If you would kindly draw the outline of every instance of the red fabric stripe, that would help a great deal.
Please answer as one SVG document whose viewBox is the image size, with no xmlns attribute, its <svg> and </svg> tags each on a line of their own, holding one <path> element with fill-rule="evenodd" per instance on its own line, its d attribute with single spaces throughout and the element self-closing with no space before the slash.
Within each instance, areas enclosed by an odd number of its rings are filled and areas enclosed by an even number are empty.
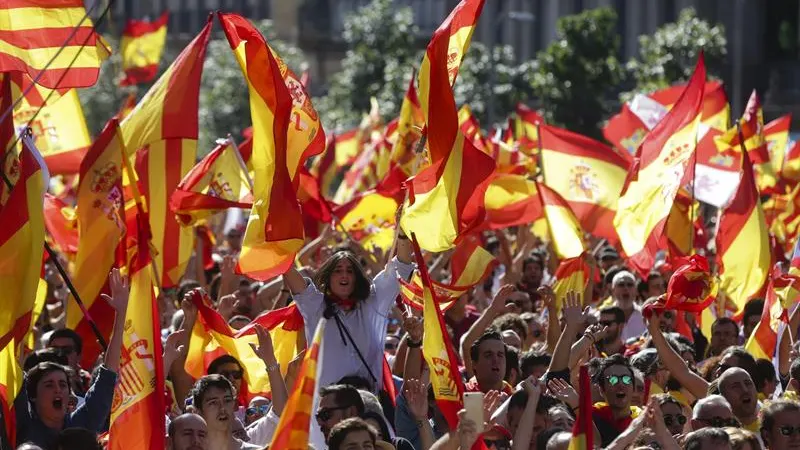
<svg viewBox="0 0 800 450">
<path fill-rule="evenodd" d="M 155 79 L 158 71 L 158 65 L 156 64 L 138 67 L 132 67 L 125 70 L 125 77 L 120 82 L 120 86 L 129 86 L 146 83 Z"/>
<path fill-rule="evenodd" d="M 170 280 L 168 272 L 179 265 L 180 255 L 180 241 L 181 227 L 173 215 L 167 214 L 164 220 L 164 236 L 162 246 L 163 257 L 162 255 L 163 267 L 158 268 L 163 272 L 162 283 L 162 287 L 167 288 L 177 285 L 180 280 Z M 165 192 L 173 192 L 175 188 L 183 177 L 181 171 L 183 152 L 181 139 L 170 139 L 165 142 L 165 164 L 166 178 L 163 182 Z M 155 157 L 162 157 L 160 154 Z"/>
<path fill-rule="evenodd" d="M 228 208 L 239 208 L 248 209 L 252 207 L 252 203 L 238 202 L 231 201 L 217 197 L 177 188 L 170 197 L 169 204 L 170 210 L 181 216 L 181 220 L 188 220 L 183 223 L 189 223 L 190 218 L 181 212 L 205 210 L 224 210 Z"/>
<path fill-rule="evenodd" d="M 492 158 L 476 148 L 469 140 L 463 139 L 463 158 L 461 168 L 461 175 L 456 200 L 456 205 L 459 216 L 459 235 L 463 235 L 480 225 L 485 218 L 484 196 L 491 181 L 491 175 L 495 169 L 495 163 Z"/>
<path fill-rule="evenodd" d="M 541 202 L 537 195 L 531 197 L 509 205 L 501 209 L 495 210 L 487 210 L 486 225 L 491 229 L 500 229 L 512 226 L 531 223 L 544 215 Z"/>
<path fill-rule="evenodd" d="M 396 406 L 396 397 L 397 395 L 391 369 L 384 353 L 383 357 L 382 372 L 383 386 L 389 397 L 393 406 Z"/>
<path fill-rule="evenodd" d="M 729 249 L 751 215 L 755 212 L 758 202 L 760 202 L 758 190 L 754 178 L 752 164 L 749 157 L 746 153 L 742 153 L 742 175 L 741 180 L 736 192 L 728 205 L 723 211 L 720 221 L 716 241 L 719 266 L 722 266 L 722 256 Z"/>
<path fill-rule="evenodd" d="M 263 313 L 257 317 L 249 324 L 244 327 L 236 333 L 236 337 L 247 335 L 255 333 L 255 324 L 260 325 L 266 329 L 271 330 L 278 326 L 287 331 L 293 331 L 302 330 L 304 326 L 303 318 L 295 304 L 286 307 L 270 311 Z"/>
<path fill-rule="evenodd" d="M 49 89 L 74 87 L 78 88 L 89 87 L 96 83 L 99 73 L 99 67 L 73 67 L 69 68 L 49 68 L 43 72 L 37 83 Z M 0 53 L 0 68 L 8 72 L 13 71 L 26 72 L 34 79 L 39 75 L 40 71 L 28 66 L 24 60 L 5 53 Z"/>
<path fill-rule="evenodd" d="M 16 420 L 14 408 L 14 402 L 17 393 L 13 393 L 13 397 L 9 394 L 7 386 L 0 384 L 0 409 L 5 425 L 6 434 L 12 447 L 16 445 Z"/>
<path fill-rule="evenodd" d="M 98 327 L 101 333 L 108 343 L 112 332 L 115 313 L 112 307 L 99 295 L 96 299 L 81 299 L 87 304 L 88 312 Z M 76 333 L 80 335 L 83 341 L 83 345 L 80 363 L 82 367 L 92 367 L 103 350 L 97 341 L 97 339 L 91 327 L 84 316 L 75 328 Z M 99 293 L 111 294 L 107 281 Z M 83 314 L 80 310 L 71 306 L 70 314 Z"/>
<path fill-rule="evenodd" d="M 91 182 L 91 179 L 88 175 L 98 158 L 106 151 L 117 135 L 118 122 L 116 118 L 112 118 L 105 126 L 101 133 L 87 151 L 80 164 L 80 176 L 81 184 Z"/>
<path fill-rule="evenodd" d="M 4 41 L 9 45 L 23 49 L 28 50 L 44 48 L 60 47 L 66 43 L 67 46 L 78 46 L 83 45 L 86 41 L 86 46 L 92 48 L 96 42 L 96 37 L 91 26 L 87 20 L 75 33 L 71 38 L 74 28 L 69 26 L 59 27 L 47 27 L 34 29 L 18 30 L 12 30 L 0 29 L 0 40 Z"/>
<path fill-rule="evenodd" d="M 84 147 L 70 151 L 47 156 L 44 156 L 44 160 L 51 175 L 67 175 L 79 173 L 81 163 L 89 147 Z"/>
<path fill-rule="evenodd" d="M 566 201 L 579 221 L 583 230 L 596 236 L 607 239 L 612 245 L 616 246 L 619 242 L 619 237 L 613 225 L 613 221 L 616 211 L 599 205 L 589 203 L 573 201 Z"/>
<path fill-rule="evenodd" d="M 125 27 L 122 33 L 123 37 L 129 37 L 134 38 L 153 33 L 157 31 L 161 28 L 167 25 L 169 17 L 169 11 L 164 11 L 159 18 L 152 22 L 129 19 L 126 23 Z"/>
<path fill-rule="evenodd" d="M 78 246 L 78 232 L 76 227 L 72 224 L 68 224 L 66 219 L 62 213 L 62 209 L 68 206 L 63 200 L 46 193 L 44 199 L 44 220 L 47 231 L 50 235 L 61 252 L 76 254 Z"/>
<path fill-rule="evenodd" d="M 32 310 L 30 310 L 16 319 L 12 328 L 4 335 L 0 337 L 0 348 L 4 347 L 13 339 L 17 342 L 21 342 L 30 328 L 32 316 Z"/>
<path fill-rule="evenodd" d="M 650 249 L 664 248 L 666 238 L 665 233 L 666 217 L 657 223 L 647 240 L 644 247 L 640 252 L 630 256 L 628 260 L 635 271 L 641 278 L 646 279 L 648 274 L 655 263 L 655 251 L 650 251 Z"/>
<path fill-rule="evenodd" d="M 632 161 L 632 157 L 626 153 L 619 153 L 602 143 L 583 135 L 549 125 L 541 124 L 539 138 L 543 150 L 549 150 L 555 152 L 581 157 L 595 159 L 606 162 L 627 170 L 630 166 Z"/>
<path fill-rule="evenodd" d="M 23 145 L 23 149 L 19 156 L 20 170 L 20 175 L 19 179 L 10 192 L 9 196 L 5 204 L 0 207 L 0 214 L 3 218 L 3 223 L 0 227 L 0 247 L 29 221 L 29 213 L 27 202 L 28 195 L 30 195 L 27 190 L 27 182 L 40 168 L 38 163 L 27 146 Z"/>
</svg>

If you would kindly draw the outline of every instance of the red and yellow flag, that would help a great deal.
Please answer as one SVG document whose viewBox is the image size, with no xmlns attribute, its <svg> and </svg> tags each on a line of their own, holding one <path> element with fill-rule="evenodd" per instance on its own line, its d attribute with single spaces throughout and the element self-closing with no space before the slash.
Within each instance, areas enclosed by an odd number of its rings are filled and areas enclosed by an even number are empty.
<svg viewBox="0 0 800 450">
<path fill-rule="evenodd" d="M 391 146 L 391 160 L 398 164 L 407 175 L 414 175 L 416 156 L 414 151 L 421 134 L 421 130 L 424 125 L 424 118 L 414 82 L 415 77 L 413 72 L 408 87 L 402 103 L 398 118 L 388 124 L 386 129 L 385 136 Z"/>
<path fill-rule="evenodd" d="M 304 450 L 308 448 L 309 440 L 309 429 L 314 412 L 315 398 L 318 392 L 317 382 L 322 366 L 318 364 L 322 359 L 324 345 L 323 338 L 327 320 L 322 318 L 318 323 L 311 343 L 306 352 L 294 385 L 291 389 L 291 393 L 272 438 L 269 448 L 293 450 Z"/>
<path fill-rule="evenodd" d="M 718 273 L 721 281 L 720 288 L 737 308 L 738 313 L 742 311 L 745 305 L 751 298 L 760 295 L 767 282 L 772 262 L 768 230 L 753 172 L 749 154 L 745 152 L 742 156 L 742 177 L 734 197 L 723 211 L 718 221 L 718 228 L 716 240 Z"/>
<path fill-rule="evenodd" d="M 414 248 L 416 260 L 422 281 L 424 302 L 423 316 L 424 324 L 424 331 L 422 349 L 424 357 L 430 369 L 430 379 L 437 405 L 452 430 L 458 423 L 457 413 L 463 406 L 464 383 L 458 370 L 458 360 L 451 341 L 445 327 L 442 313 L 435 295 L 422 252 L 414 234 L 411 237 Z"/>
<path fill-rule="evenodd" d="M 298 198 L 303 216 L 306 235 L 310 238 L 315 238 L 319 235 L 320 225 L 330 223 L 332 219 L 331 205 L 323 195 L 317 179 L 309 173 L 305 166 L 300 166 L 299 171 L 299 183 Z"/>
<path fill-rule="evenodd" d="M 362 134 L 359 128 L 355 128 L 335 135 L 335 161 L 337 167 L 344 167 L 350 165 L 355 159 L 361 151 L 361 143 Z"/>
<path fill-rule="evenodd" d="M 0 310 L 0 350 L 13 341 L 18 344 L 22 342 L 30 329 L 40 276 L 45 232 L 43 212 L 43 197 L 48 185 L 49 179 L 47 168 L 29 137 L 22 137 L 23 144 L 19 159 L 19 178 L 10 192 L 8 199 L 0 208 L 0 289 L 5 300 Z"/>
<path fill-rule="evenodd" d="M 304 241 L 301 213 L 292 181 L 292 176 L 305 161 L 304 149 L 290 145 L 287 139 L 287 131 L 292 125 L 290 121 L 293 114 L 291 93 L 284 82 L 279 64 L 263 37 L 245 18 L 232 14 L 219 14 L 225 34 L 247 80 L 250 92 L 250 106 L 253 125 L 253 150 L 251 158 L 255 173 L 253 194 L 254 202 L 245 234 L 237 268 L 238 272 L 260 280 L 267 280 L 283 273 L 291 266 Z"/>
<path fill-rule="evenodd" d="M 122 121 L 135 109 L 137 102 L 137 96 L 135 92 L 129 93 L 120 109 L 117 114 L 118 121 Z"/>
<path fill-rule="evenodd" d="M 568 204 L 559 194 L 542 183 L 536 182 L 536 186 L 539 193 L 539 197 L 550 234 L 550 238 L 557 256 L 561 259 L 579 257 L 586 249 L 583 237 L 584 233 L 578 220 Z"/>
<path fill-rule="evenodd" d="M 16 137 L 12 115 L 6 115 L 6 118 L 0 124 L 0 169 L 6 176 L 12 184 L 15 184 L 19 176 L 19 170 L 18 161 L 14 144 Z M 0 109 L 7 112 L 13 104 L 10 75 L 6 74 L 0 74 Z M 4 182 L 0 184 L 0 206 L 4 204 L 8 196 L 10 191 Z"/>
<path fill-rule="evenodd" d="M 131 154 L 135 151 L 135 168 L 141 193 L 146 198 L 153 244 L 157 253 L 154 257 L 155 264 L 159 271 L 158 279 L 162 288 L 176 286 L 183 275 L 194 248 L 194 233 L 192 229 L 181 227 L 173 213 L 169 209 L 169 196 L 184 176 L 195 165 L 198 130 L 198 106 L 200 82 L 204 57 L 212 26 L 210 18 L 204 28 L 167 69 L 130 114 L 122 122 L 121 127 L 126 147 Z"/>
<path fill-rule="evenodd" d="M 771 276 L 767 290 L 760 322 L 756 326 L 745 344 L 745 349 L 756 359 L 766 359 L 771 361 L 775 354 L 781 323 L 788 324 L 788 314 L 787 309 L 794 302 L 790 299 L 790 295 L 800 290 L 800 280 L 796 276 L 780 274 L 776 271 Z"/>
<path fill-rule="evenodd" d="M 703 102 L 703 92 L 706 75 L 705 63 L 701 53 L 694 72 L 683 93 L 674 106 L 647 136 L 637 150 L 637 154 L 620 198 L 614 224 L 624 251 L 628 255 L 631 265 L 645 277 L 655 262 L 655 255 L 664 245 L 666 221 L 679 188 L 692 179 L 695 152 Z"/>
<path fill-rule="evenodd" d="M 514 125 L 514 132 L 521 151 L 527 154 L 532 154 L 538 151 L 538 147 L 539 133 L 538 126 L 544 125 L 544 120 L 539 114 L 522 103 L 517 103 Z"/>
<path fill-rule="evenodd" d="M 396 198 L 370 189 L 350 201 L 333 209 L 332 214 L 347 233 L 363 247 L 369 249 L 376 247 L 386 250 L 390 249 L 394 241 L 396 213 L 400 203 Z"/>
<path fill-rule="evenodd" d="M 555 281 L 552 287 L 555 297 L 557 307 L 559 311 L 568 292 L 574 292 L 583 294 L 586 288 L 589 278 L 590 269 L 585 260 L 585 256 L 581 255 L 573 258 L 566 258 L 561 261 L 554 275 Z M 585 299 L 586 302 L 592 299 Z"/>
<path fill-rule="evenodd" d="M 120 82 L 120 86 L 128 86 L 150 82 L 155 79 L 166 41 L 169 12 L 165 11 L 159 18 L 152 22 L 129 19 L 123 30 L 121 42 L 122 66 L 125 76 Z"/>
<path fill-rule="evenodd" d="M 485 193 L 484 200 L 486 211 L 486 218 L 485 225 L 491 229 L 500 229 L 522 224 L 532 223 L 543 215 L 542 203 L 538 196 L 538 190 L 535 182 L 522 175 L 510 174 L 495 174 Z"/>
<path fill-rule="evenodd" d="M 110 50 L 100 36 L 94 31 L 92 20 L 87 18 L 83 0 L 40 1 L 36 0 L 6 0 L 0 6 L 0 34 L 3 44 L 0 48 L 0 72 L 24 72 L 34 79 L 38 78 L 37 83 L 48 88 L 88 87 L 96 83 L 102 61 L 110 55 Z"/>
<path fill-rule="evenodd" d="M 50 194 L 46 193 L 44 197 L 44 219 L 45 227 L 52 241 L 53 247 L 70 259 L 73 259 L 77 252 L 79 240 L 77 222 L 77 215 L 75 209 L 67 204 L 61 199 Z"/>
<path fill-rule="evenodd" d="M 457 139 L 458 121 L 455 102 L 452 91 L 457 75 L 470 44 L 473 32 L 483 7 L 485 0 L 462 0 L 453 10 L 434 33 L 428 45 L 420 67 L 419 80 L 419 96 L 425 124 L 427 125 L 429 132 L 427 137 L 431 163 L 436 163 L 447 158 L 448 151 L 455 146 Z M 438 133 L 430 133 L 434 129 L 442 130 Z"/>
<path fill-rule="evenodd" d="M 541 158 L 545 184 L 561 195 L 571 207 L 584 230 L 596 236 L 602 237 L 613 243 L 620 242 L 613 224 L 618 202 L 632 159 L 626 154 L 618 153 L 607 146 L 588 137 L 549 125 L 539 125 Z"/>
<path fill-rule="evenodd" d="M 781 183 L 785 185 L 790 185 L 795 184 L 799 179 L 796 171 L 797 165 L 788 163 L 788 157 L 790 138 L 789 134 L 791 126 L 792 114 L 788 114 L 775 119 L 764 126 L 763 134 L 771 160 L 773 165 L 773 169 L 778 176 Z M 796 170 L 792 174 L 792 169 Z"/>
<path fill-rule="evenodd" d="M 592 390 L 591 381 L 588 370 L 588 366 L 581 365 L 579 371 L 579 406 L 577 416 L 572 429 L 572 436 L 568 446 L 568 450 L 590 450 L 594 449 L 594 426 L 592 416 Z"/>
<path fill-rule="evenodd" d="M 165 409 L 164 370 L 162 356 L 159 312 L 157 307 L 147 230 L 138 228 L 130 231 L 137 233 L 135 253 L 128 262 L 130 285 L 130 293 L 126 325 L 124 331 L 118 380 L 111 409 L 108 449 L 113 450 L 144 450 L 164 447 L 166 431 L 163 417 Z"/>
<path fill-rule="evenodd" d="M 170 195 L 170 208 L 177 216 L 183 226 L 192 226 L 214 214 L 229 208 L 242 208 L 249 209 L 252 205 L 252 183 L 237 149 L 229 140 L 220 143 L 188 172 Z"/>
<path fill-rule="evenodd" d="M 334 183 L 337 175 L 341 168 L 336 162 L 336 155 L 337 137 L 334 133 L 328 136 L 325 151 L 314 159 L 310 171 L 311 175 L 316 178 L 322 193 L 325 197 L 329 197 L 333 195 Z"/>
</svg>

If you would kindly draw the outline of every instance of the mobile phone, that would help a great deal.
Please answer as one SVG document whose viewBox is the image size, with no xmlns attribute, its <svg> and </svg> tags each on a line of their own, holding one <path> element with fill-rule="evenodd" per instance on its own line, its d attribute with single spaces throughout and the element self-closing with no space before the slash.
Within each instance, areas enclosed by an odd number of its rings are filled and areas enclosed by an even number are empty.
<svg viewBox="0 0 800 450">
<path fill-rule="evenodd" d="M 483 404 L 484 394 L 481 392 L 466 392 L 463 397 L 464 403 L 464 407 L 466 411 L 466 417 L 475 423 L 478 429 L 482 429 L 484 420 L 483 413 Z"/>
</svg>

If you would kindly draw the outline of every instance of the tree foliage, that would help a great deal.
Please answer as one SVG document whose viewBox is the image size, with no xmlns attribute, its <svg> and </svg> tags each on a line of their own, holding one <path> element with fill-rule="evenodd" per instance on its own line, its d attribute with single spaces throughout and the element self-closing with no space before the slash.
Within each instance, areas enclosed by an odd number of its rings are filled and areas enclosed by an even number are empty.
<svg viewBox="0 0 800 450">
<path fill-rule="evenodd" d="M 714 69 L 720 67 L 726 54 L 726 41 L 724 27 L 719 24 L 713 26 L 708 22 L 697 17 L 694 9 L 688 8 L 681 11 L 677 22 L 665 24 L 652 35 L 644 35 L 639 38 L 640 47 L 639 58 L 628 61 L 627 68 L 637 87 L 633 91 L 622 96 L 627 99 L 637 92 L 649 92 L 667 87 L 673 84 L 687 81 L 693 72 L 699 53 L 703 49 L 707 66 L 712 74 Z"/>
<path fill-rule="evenodd" d="M 617 97 L 619 86 L 625 75 L 623 68 L 616 56 L 620 45 L 616 27 L 617 16 L 614 10 L 608 7 L 585 10 L 579 14 L 562 17 L 557 21 L 557 39 L 537 56 L 538 64 L 533 81 L 533 91 L 540 100 L 548 122 L 594 137 L 600 137 L 599 123 L 618 107 Z"/>
<path fill-rule="evenodd" d="M 343 36 L 348 49 L 341 64 L 342 69 L 332 77 L 327 95 L 313 101 L 322 116 L 325 128 L 339 130 L 355 126 L 360 122 L 363 114 L 370 110 L 370 98 L 374 96 L 378 100 L 382 116 L 386 121 L 398 112 L 411 74 L 411 68 L 421 60 L 421 54 L 416 41 L 420 31 L 414 23 L 412 10 L 406 7 L 396 8 L 391 0 L 375 0 L 345 18 Z"/>
<path fill-rule="evenodd" d="M 118 83 L 122 76 L 121 55 L 119 49 L 118 40 L 108 36 L 103 36 L 114 50 L 110 58 L 101 65 L 99 76 L 96 84 L 88 88 L 78 90 L 79 97 L 90 134 L 96 136 L 110 119 L 118 112 L 130 91 L 119 87 Z"/>
</svg>

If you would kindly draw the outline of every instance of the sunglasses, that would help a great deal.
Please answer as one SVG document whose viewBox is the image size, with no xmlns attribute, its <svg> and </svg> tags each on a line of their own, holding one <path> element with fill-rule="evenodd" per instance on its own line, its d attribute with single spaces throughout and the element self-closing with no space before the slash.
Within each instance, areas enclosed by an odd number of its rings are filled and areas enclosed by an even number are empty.
<svg viewBox="0 0 800 450">
<path fill-rule="evenodd" d="M 680 425 L 685 425 L 687 419 L 685 416 L 681 415 L 664 415 L 664 424 L 668 427 L 672 426 L 675 422 L 676 423 Z"/>
<path fill-rule="evenodd" d="M 633 381 L 632 377 L 628 375 L 620 376 L 613 375 L 607 377 L 607 381 L 611 386 L 615 386 L 621 382 L 624 385 L 632 385 Z"/>
<path fill-rule="evenodd" d="M 263 405 L 262 406 L 254 407 L 250 407 L 245 410 L 246 415 L 252 415 L 259 414 L 263 415 L 267 413 L 269 409 L 269 405 Z"/>
<path fill-rule="evenodd" d="M 350 405 L 346 406 L 343 406 L 326 408 L 322 408 L 318 410 L 315 416 L 317 420 L 321 422 L 325 422 L 331 419 L 334 411 L 348 409 Z"/>
<path fill-rule="evenodd" d="M 64 355 L 69 355 L 75 352 L 76 352 L 75 348 L 71 346 L 53 346 L 52 348 L 56 350 L 59 354 Z"/>
<path fill-rule="evenodd" d="M 243 371 L 241 370 L 237 370 L 239 371 L 227 371 L 219 372 L 219 376 L 220 375 L 230 380 L 233 379 L 237 380 L 241 380 L 243 376 Z"/>
<path fill-rule="evenodd" d="M 600 320 L 602 321 L 598 321 L 598 324 L 605 327 L 606 326 L 611 326 L 617 323 L 617 322 L 612 320 L 610 321 L 604 321 Z"/>
<path fill-rule="evenodd" d="M 734 418 L 730 418 L 726 419 L 719 417 L 714 417 L 710 419 L 696 419 L 706 423 L 710 426 L 715 428 L 732 427 L 740 427 L 740 424 L 738 420 Z"/>
<path fill-rule="evenodd" d="M 673 313 L 668 311 L 662 313 L 662 317 L 666 319 L 672 319 L 673 317 Z"/>
<path fill-rule="evenodd" d="M 501 450 L 510 450 L 510 446 L 508 441 L 504 439 L 499 439 L 495 440 L 489 439 L 483 439 L 484 443 L 486 447 L 490 449 Z"/>
<path fill-rule="evenodd" d="M 791 436 L 791 435 L 796 433 L 800 436 L 800 426 L 796 426 L 794 427 L 790 426 L 786 425 L 788 426 L 783 426 L 778 429 L 781 435 L 786 436 Z"/>
</svg>

